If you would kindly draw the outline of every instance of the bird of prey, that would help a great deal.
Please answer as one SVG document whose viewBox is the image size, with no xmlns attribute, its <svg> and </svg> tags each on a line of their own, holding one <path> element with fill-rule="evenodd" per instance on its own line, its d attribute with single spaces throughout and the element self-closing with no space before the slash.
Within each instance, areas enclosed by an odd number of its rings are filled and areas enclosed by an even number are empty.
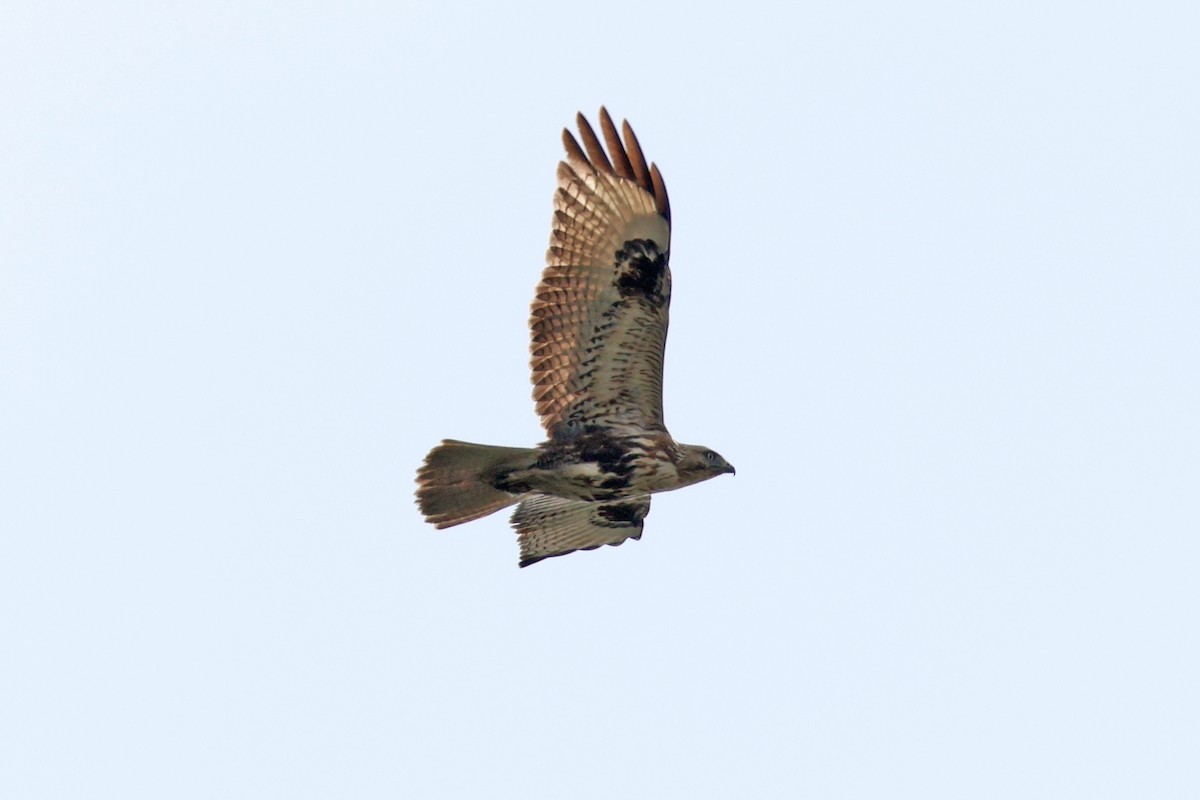
<svg viewBox="0 0 1200 800">
<path fill-rule="evenodd" d="M 722 456 L 707 447 L 677 443 L 665 427 L 662 405 L 662 376 L 671 286 L 669 267 L 670 212 L 666 188 L 657 166 L 648 163 L 628 121 L 622 124 L 623 139 L 603 106 L 598 117 L 606 148 L 582 114 L 576 116 L 582 147 L 569 130 L 562 130 L 566 159 L 558 164 L 552 233 L 545 267 L 531 307 L 533 397 L 548 439 L 535 448 L 500 447 L 446 439 L 429 453 L 418 472 L 417 502 L 426 519 L 440 529 L 468 522 L 518 503 L 510 521 L 519 535 L 521 568 L 550 557 L 640 538 L 652 493 L 673 490 L 735 470 Z"/>
</svg>

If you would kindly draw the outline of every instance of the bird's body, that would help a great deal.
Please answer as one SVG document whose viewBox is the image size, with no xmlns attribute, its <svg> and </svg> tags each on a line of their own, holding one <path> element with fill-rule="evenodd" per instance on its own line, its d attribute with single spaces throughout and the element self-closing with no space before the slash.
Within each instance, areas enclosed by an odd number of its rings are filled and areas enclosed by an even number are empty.
<svg viewBox="0 0 1200 800">
<path fill-rule="evenodd" d="M 598 428 L 569 438 L 552 439 L 537 449 L 538 459 L 532 467 L 511 473 L 499 488 L 515 493 L 535 492 L 584 501 L 606 501 L 680 488 L 687 484 L 679 470 L 680 448 L 666 433 L 620 436 Z"/>
<path fill-rule="evenodd" d="M 418 502 L 427 520 L 442 528 L 472 520 L 519 502 L 511 521 L 521 537 L 521 567 L 548 557 L 640 537 L 651 494 L 685 486 L 734 470 L 719 454 L 699 446 L 679 444 L 668 433 L 662 414 L 662 371 L 671 287 L 669 266 L 670 212 L 665 187 L 656 166 L 648 165 L 628 123 L 624 123 L 624 143 L 603 107 L 600 116 L 608 154 L 582 115 L 577 118 L 584 148 L 564 129 L 567 160 L 559 164 L 554 223 L 546 267 L 533 302 L 531 320 L 534 398 L 549 439 L 537 448 L 505 448 L 447 440 L 430 453 L 418 474 Z"/>
</svg>

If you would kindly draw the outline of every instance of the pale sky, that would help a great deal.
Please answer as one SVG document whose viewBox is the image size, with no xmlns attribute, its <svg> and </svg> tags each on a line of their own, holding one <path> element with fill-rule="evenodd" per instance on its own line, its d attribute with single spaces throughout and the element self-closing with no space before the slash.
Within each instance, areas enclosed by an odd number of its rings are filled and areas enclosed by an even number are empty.
<svg viewBox="0 0 1200 800">
<path fill-rule="evenodd" d="M 402 3 L 17 3 L 0 16 L 0 796 L 8 798 L 1149 798 L 1200 798 L 1200 47 L 1200 9 L 1192 3 L 1105 3 L 569 4 L 409 7 Z M 656 498 L 641 541 L 519 568 L 505 513 L 440 533 L 413 506 L 413 473 L 441 437 L 524 446 L 540 440 L 528 382 L 528 306 L 544 260 L 561 128 L 603 104 L 631 122 L 672 193 L 674 290 L 665 387 L 666 421 L 678 439 L 717 448 L 739 473 Z"/>
</svg>

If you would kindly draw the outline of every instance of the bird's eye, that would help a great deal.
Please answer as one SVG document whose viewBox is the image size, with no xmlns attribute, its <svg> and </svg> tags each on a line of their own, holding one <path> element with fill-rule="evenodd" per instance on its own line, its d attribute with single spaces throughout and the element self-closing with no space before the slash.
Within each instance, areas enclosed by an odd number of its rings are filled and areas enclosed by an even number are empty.
<svg viewBox="0 0 1200 800">
<path fill-rule="evenodd" d="M 711 451 L 707 451 L 705 454 L 706 459 L 711 462 L 716 460 L 716 454 Z"/>
</svg>

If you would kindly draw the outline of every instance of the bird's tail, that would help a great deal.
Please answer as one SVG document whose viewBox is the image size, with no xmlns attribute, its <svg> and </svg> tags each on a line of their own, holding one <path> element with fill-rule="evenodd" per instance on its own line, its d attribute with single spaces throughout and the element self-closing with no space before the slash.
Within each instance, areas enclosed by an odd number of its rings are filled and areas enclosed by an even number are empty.
<svg viewBox="0 0 1200 800">
<path fill-rule="evenodd" d="M 439 528 L 445 528 L 483 517 L 518 502 L 523 496 L 496 488 L 496 481 L 515 469 L 528 469 L 538 459 L 537 450 L 475 444 L 453 440 L 444 440 L 429 453 L 417 476 L 417 502 L 427 521 Z"/>
</svg>

